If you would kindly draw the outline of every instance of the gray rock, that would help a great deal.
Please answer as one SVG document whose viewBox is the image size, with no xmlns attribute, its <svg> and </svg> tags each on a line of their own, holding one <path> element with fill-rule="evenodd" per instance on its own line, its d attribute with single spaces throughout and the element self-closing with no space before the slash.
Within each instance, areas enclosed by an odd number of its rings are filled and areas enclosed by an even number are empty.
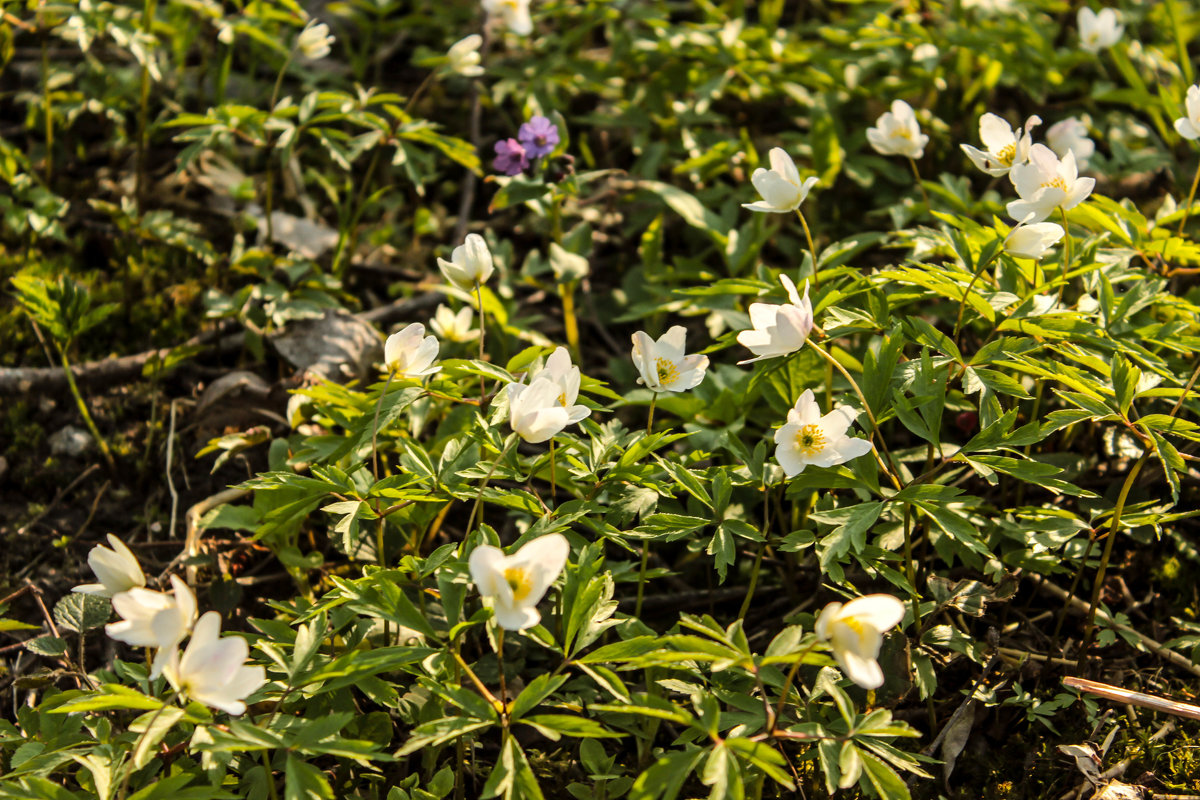
<svg viewBox="0 0 1200 800">
<path fill-rule="evenodd" d="M 272 338 L 272 343 L 279 355 L 298 369 L 310 371 L 337 383 L 345 383 L 356 378 L 364 378 L 374 371 L 375 365 L 383 361 L 383 342 L 381 336 L 372 325 L 341 309 L 328 312 L 318 319 L 293 322 L 281 333 Z"/>
<path fill-rule="evenodd" d="M 92 447 L 93 441 L 90 435 L 87 431 L 77 427 L 68 425 L 50 436 L 48 441 L 52 454 L 58 456 L 77 457 L 82 455 Z"/>
</svg>

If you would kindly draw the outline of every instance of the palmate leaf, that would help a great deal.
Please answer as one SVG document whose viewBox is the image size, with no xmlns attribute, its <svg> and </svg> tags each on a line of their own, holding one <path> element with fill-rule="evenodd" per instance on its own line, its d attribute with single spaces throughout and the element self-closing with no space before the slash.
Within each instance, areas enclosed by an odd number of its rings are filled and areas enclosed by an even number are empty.
<svg viewBox="0 0 1200 800">
<path fill-rule="evenodd" d="M 74 632 L 81 633 L 103 625 L 111 618 L 112 606 L 109 599 L 95 595 L 80 593 L 73 593 L 65 596 L 55 605 L 53 612 L 55 619 L 61 627 Z"/>
</svg>

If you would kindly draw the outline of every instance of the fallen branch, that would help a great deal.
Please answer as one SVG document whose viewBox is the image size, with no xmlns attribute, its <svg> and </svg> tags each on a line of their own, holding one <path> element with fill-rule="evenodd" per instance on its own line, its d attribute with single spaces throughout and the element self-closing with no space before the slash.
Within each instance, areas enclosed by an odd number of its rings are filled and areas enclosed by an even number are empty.
<svg viewBox="0 0 1200 800">
<path fill-rule="evenodd" d="M 1107 613 L 1097 607 L 1095 618 L 1116 630 L 1136 637 L 1140 643 L 1153 653 L 1200 678 L 1200 667 L 1189 658 L 1164 646 L 1160 643 L 1131 627 L 1117 622 Z M 1068 604 L 1067 609 L 1076 614 L 1087 615 L 1089 611 L 1089 604 L 1078 597 L 1071 596 L 1063 589 L 1045 580 L 1041 580 L 1038 585 L 1041 590 Z"/>
<path fill-rule="evenodd" d="M 160 348 L 136 354 L 80 364 L 72 365 L 72 373 L 79 385 L 93 388 L 112 385 L 140 375 L 147 364 L 157 359 L 164 359 L 174 350 L 189 347 L 204 347 L 216 343 L 217 352 L 233 352 L 242 346 L 243 338 L 241 332 L 235 332 L 236 323 L 227 322 L 211 330 L 204 332 L 175 347 Z M 62 368 L 20 368 L 0 368 L 0 397 L 34 393 L 54 393 L 68 390 L 68 382 Z M 433 307 L 444 300 L 443 293 L 432 291 L 355 315 L 364 321 L 385 326 L 410 316 L 416 312 Z"/>
</svg>

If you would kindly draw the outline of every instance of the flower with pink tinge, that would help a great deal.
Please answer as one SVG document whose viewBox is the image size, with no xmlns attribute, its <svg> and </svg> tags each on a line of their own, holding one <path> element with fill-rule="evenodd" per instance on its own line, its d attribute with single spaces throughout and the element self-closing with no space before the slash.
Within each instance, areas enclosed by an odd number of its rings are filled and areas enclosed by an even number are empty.
<svg viewBox="0 0 1200 800">
<path fill-rule="evenodd" d="M 550 154 L 560 142 L 560 138 L 557 126 L 544 116 L 539 115 L 533 117 L 519 128 L 518 139 L 528 156 L 534 158 L 544 157 Z"/>
<path fill-rule="evenodd" d="M 249 666 L 245 664 L 249 651 L 248 643 L 240 637 L 220 637 L 220 614 L 210 610 L 196 623 L 192 636 L 182 656 L 175 652 L 163 671 L 172 686 L 190 699 L 234 715 L 240 715 L 246 711 L 245 698 L 260 688 L 267 681 L 263 666 Z"/>
<path fill-rule="evenodd" d="M 515 137 L 495 142 L 494 149 L 496 156 L 492 164 L 495 170 L 509 176 L 515 176 L 522 173 L 530 165 L 525 147 Z"/>
<path fill-rule="evenodd" d="M 905 605 L 892 595 L 873 594 L 854 599 L 845 604 L 834 602 L 827 605 L 820 613 L 815 624 L 815 631 L 818 637 L 829 644 L 835 658 L 848 678 L 863 689 L 877 689 L 884 683 L 884 676 L 877 660 L 885 632 L 902 621 Z"/>
</svg>

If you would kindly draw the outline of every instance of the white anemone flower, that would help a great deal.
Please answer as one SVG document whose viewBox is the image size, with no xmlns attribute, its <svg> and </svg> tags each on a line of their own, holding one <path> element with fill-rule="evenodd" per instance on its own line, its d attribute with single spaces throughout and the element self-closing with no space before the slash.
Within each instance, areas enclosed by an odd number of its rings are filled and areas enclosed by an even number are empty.
<svg viewBox="0 0 1200 800">
<path fill-rule="evenodd" d="M 913 110 L 907 102 L 897 99 L 891 105 L 891 110 L 881 115 L 874 126 L 866 131 L 868 141 L 877 152 L 884 155 L 899 155 L 914 159 L 920 158 L 923 154 L 923 148 L 928 143 L 929 137 L 921 132 Z"/>
<path fill-rule="evenodd" d="M 443 304 L 436 309 L 434 317 L 430 322 L 430 328 L 436 335 L 445 340 L 455 342 L 468 342 L 479 338 L 480 332 L 473 328 L 474 311 L 470 306 L 464 306 L 456 314 L 447 306 Z"/>
<path fill-rule="evenodd" d="M 848 406 L 840 406 L 823 416 L 810 388 L 803 392 L 793 408 L 788 412 L 787 423 L 776 431 L 774 439 L 777 446 L 775 455 L 788 479 L 802 473 L 807 466 L 829 467 L 841 464 L 870 452 L 873 446 L 869 440 L 849 437 L 845 434 L 860 413 Z"/>
<path fill-rule="evenodd" d="M 1027 222 L 1039 222 L 1046 219 L 1056 209 L 1070 210 L 1084 200 L 1095 187 L 1095 178 L 1080 178 L 1074 154 L 1070 151 L 1060 160 L 1046 145 L 1036 144 L 1031 148 L 1028 163 L 1015 166 L 1010 173 L 1010 178 L 1021 198 L 1007 203 L 1007 211 L 1014 219 Z"/>
<path fill-rule="evenodd" d="M 1005 250 L 1012 256 L 1036 260 L 1042 258 L 1055 244 L 1061 240 L 1065 232 L 1063 227 L 1056 223 L 1046 222 L 1027 224 L 1020 224 L 1011 230 L 1005 241 Z"/>
<path fill-rule="evenodd" d="M 581 381 L 581 373 L 579 367 L 572 364 L 568 351 L 560 346 L 555 349 L 547 359 L 543 367 L 531 376 L 531 380 L 547 380 L 555 384 L 559 390 L 556 400 L 557 404 L 567 411 L 567 424 L 576 424 L 589 416 L 591 412 L 589 408 L 577 402 Z"/>
<path fill-rule="evenodd" d="M 263 666 L 247 666 L 245 662 L 250 652 L 247 642 L 239 637 L 220 638 L 221 616 L 215 611 L 209 611 L 201 617 L 181 658 L 176 651 L 163 671 L 173 688 L 190 699 L 234 715 L 240 715 L 246 711 L 245 699 L 267 681 Z"/>
<path fill-rule="evenodd" d="M 703 355 L 684 355 L 686 328 L 682 326 L 673 326 L 656 341 L 643 331 L 632 334 L 632 359 L 641 376 L 637 381 L 655 392 L 681 392 L 690 390 L 702 381 L 709 363 L 708 357 Z"/>
<path fill-rule="evenodd" d="M 570 421 L 568 409 L 559 402 L 561 387 L 550 379 L 537 378 L 529 384 L 513 383 L 506 386 L 511 428 L 527 442 L 535 444 L 547 441 L 563 430 Z"/>
<path fill-rule="evenodd" d="M 537 625 L 542 618 L 536 606 L 564 568 L 569 554 L 569 545 L 565 537 L 558 533 L 551 533 L 531 540 L 509 557 L 501 549 L 488 545 L 480 545 L 473 550 L 469 558 L 469 568 L 472 580 L 482 596 L 491 598 L 496 621 L 503 629 L 520 631 Z"/>
<path fill-rule="evenodd" d="M 1193 140 L 1200 138 L 1200 85 L 1194 85 L 1188 88 L 1185 100 L 1185 116 L 1174 120 L 1174 126 L 1176 130 L 1184 139 Z"/>
<path fill-rule="evenodd" d="M 425 326 L 420 323 L 412 323 L 400 331 L 388 337 L 385 343 L 384 353 L 386 370 L 402 378 L 419 379 L 438 372 L 442 367 L 432 365 L 439 352 L 439 343 L 435 336 L 425 336 Z"/>
<path fill-rule="evenodd" d="M 759 168 L 755 170 L 751 177 L 751 182 L 764 200 L 755 203 L 743 204 L 744 208 L 754 211 L 773 213 L 786 213 L 797 210 L 804 201 L 819 178 L 813 176 L 801 181 L 798 170 L 790 156 L 781 148 L 772 148 L 769 153 L 770 170 Z"/>
<path fill-rule="evenodd" d="M 299 36 L 296 45 L 303 57 L 309 60 L 319 60 L 329 55 L 335 37 L 330 34 L 330 30 L 327 24 L 315 22 L 308 23 Z"/>
<path fill-rule="evenodd" d="M 1077 22 L 1080 39 L 1080 48 L 1086 52 L 1094 54 L 1115 44 L 1122 37 L 1124 26 L 1118 23 L 1117 12 L 1111 8 L 1104 8 L 1098 14 L 1085 6 L 1078 11 Z"/>
<path fill-rule="evenodd" d="M 121 621 L 108 624 L 105 629 L 109 637 L 134 646 L 160 648 L 152 666 L 151 677 L 155 678 L 160 674 L 169 655 L 190 630 L 196 618 L 197 608 L 195 596 L 188 585 L 176 575 L 171 575 L 174 596 L 139 587 L 112 596 L 112 603 L 115 611 L 122 617 Z"/>
<path fill-rule="evenodd" d="M 465 77 L 476 77 L 485 73 L 481 65 L 480 48 L 482 44 L 482 36 L 478 34 L 471 34 L 458 41 L 447 50 L 447 67 L 449 71 Z"/>
<path fill-rule="evenodd" d="M 447 280 L 460 289 L 467 290 L 474 288 L 476 284 L 484 284 L 494 272 L 494 261 L 484 238 L 478 234 L 471 233 L 466 236 L 463 244 L 453 249 L 450 261 L 438 257 L 438 265 Z"/>
<path fill-rule="evenodd" d="M 1096 146 L 1094 141 L 1088 136 L 1088 128 L 1085 123 L 1074 117 L 1069 117 L 1051 126 L 1046 132 L 1046 143 L 1055 154 L 1062 158 L 1069 152 L 1073 153 L 1079 170 L 1086 170 L 1091 156 L 1095 153 Z"/>
<path fill-rule="evenodd" d="M 786 355 L 798 351 L 804 344 L 814 325 L 814 316 L 806 282 L 804 296 L 800 297 L 793 282 L 785 275 L 781 275 L 780 279 L 788 294 L 790 303 L 781 305 L 754 303 L 749 306 L 749 313 L 752 329 L 740 331 L 737 337 L 738 342 L 749 349 L 756 357 L 738 362 L 744 364 L 768 358 Z"/>
<path fill-rule="evenodd" d="M 877 661 L 884 633 L 900 622 L 904 614 L 904 604 L 892 595 L 874 594 L 857 598 L 845 604 L 837 602 L 830 603 L 822 610 L 815 623 L 815 631 L 818 637 L 830 644 L 834 657 L 848 678 L 863 689 L 876 689 L 884 683 L 884 675 Z"/>
<path fill-rule="evenodd" d="M 139 563 L 134 555 L 122 541 L 112 534 L 106 536 L 113 549 L 100 545 L 93 547 L 88 556 L 88 564 L 100 582 L 75 586 L 72 591 L 87 594 L 92 594 L 108 598 L 131 589 L 145 586 L 146 580 Z"/>
<path fill-rule="evenodd" d="M 988 150 L 983 150 L 967 144 L 959 145 L 963 151 L 980 170 L 992 176 L 1006 175 L 1014 165 L 1024 163 L 1032 146 L 1032 129 L 1042 122 L 1036 114 L 1029 117 L 1019 135 L 1004 119 L 993 113 L 986 113 L 979 119 L 979 129 L 980 139 Z"/>
<path fill-rule="evenodd" d="M 520 35 L 529 35 L 534 30 L 530 13 L 530 0 L 482 0 L 482 6 L 490 19 L 499 18 L 505 27 L 514 33 Z"/>
</svg>

